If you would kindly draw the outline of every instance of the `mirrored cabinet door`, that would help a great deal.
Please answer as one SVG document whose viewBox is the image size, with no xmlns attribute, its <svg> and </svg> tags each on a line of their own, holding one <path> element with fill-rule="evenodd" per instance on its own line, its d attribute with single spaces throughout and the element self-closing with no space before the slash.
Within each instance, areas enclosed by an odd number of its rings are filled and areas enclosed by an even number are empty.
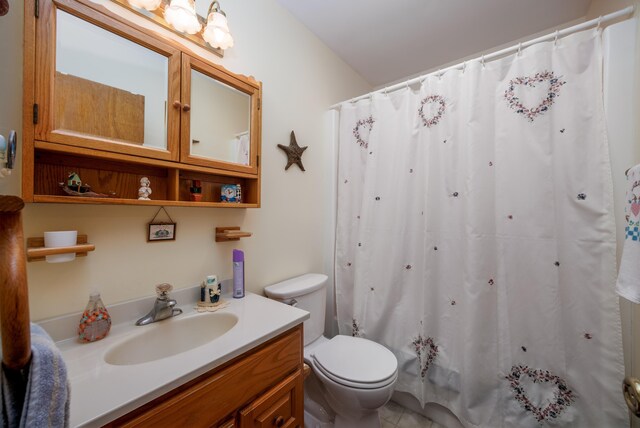
<svg viewBox="0 0 640 428">
<path fill-rule="evenodd" d="M 69 145 L 166 160 L 179 160 L 180 95 L 180 51 L 173 47 L 119 22 L 102 16 L 98 21 L 95 10 L 76 3 L 72 8 L 67 7 L 69 0 L 44 2 L 45 10 L 39 12 L 45 16 L 38 21 L 36 66 L 41 80 L 36 83 L 36 100 L 38 113 L 35 139 Z"/>
<path fill-rule="evenodd" d="M 233 76 L 205 62 L 183 54 L 182 67 L 182 108 L 183 112 L 181 122 L 181 161 L 196 165 L 207 166 L 240 172 L 257 173 L 259 130 L 259 84 L 241 76 Z"/>
</svg>

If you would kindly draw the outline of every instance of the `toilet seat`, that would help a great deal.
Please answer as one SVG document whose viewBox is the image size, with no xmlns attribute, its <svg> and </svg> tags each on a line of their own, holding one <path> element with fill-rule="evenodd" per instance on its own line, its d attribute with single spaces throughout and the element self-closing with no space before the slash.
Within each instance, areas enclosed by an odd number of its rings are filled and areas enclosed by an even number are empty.
<svg viewBox="0 0 640 428">
<path fill-rule="evenodd" d="M 397 379 L 397 360 L 393 353 L 383 346 L 375 342 L 362 338 L 340 335 L 323 343 L 313 350 L 312 357 L 312 364 L 327 377 L 336 383 L 353 388 L 364 389 L 376 389 L 385 387 Z"/>
</svg>

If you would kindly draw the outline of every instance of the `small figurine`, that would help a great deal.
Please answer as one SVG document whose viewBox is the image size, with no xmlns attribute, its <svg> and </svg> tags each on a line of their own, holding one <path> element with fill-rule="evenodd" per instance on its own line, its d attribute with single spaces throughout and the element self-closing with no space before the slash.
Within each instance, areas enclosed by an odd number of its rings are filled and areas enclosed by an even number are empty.
<svg viewBox="0 0 640 428">
<path fill-rule="evenodd" d="M 76 172 L 72 172 L 68 174 L 67 183 L 67 187 L 71 190 L 78 192 L 82 192 L 82 182 L 79 176 Z"/>
<path fill-rule="evenodd" d="M 192 185 L 190 188 L 190 197 L 191 201 L 193 201 L 200 202 L 202 198 L 202 192 L 201 181 L 199 180 L 192 180 Z"/>
<path fill-rule="evenodd" d="M 106 198 L 115 196 L 115 192 L 109 192 L 109 194 L 105 194 L 99 193 L 92 191 L 91 187 L 88 183 L 83 183 L 78 173 L 74 172 L 70 172 L 67 177 L 67 181 L 58 183 L 59 187 L 67 194 L 72 196 L 89 197 L 93 197 Z"/>
<path fill-rule="evenodd" d="M 137 199 L 142 200 L 150 200 L 150 197 L 148 197 L 152 194 L 152 190 L 150 187 L 150 180 L 146 177 L 142 177 L 140 180 L 140 187 L 138 191 L 139 198 Z"/>
</svg>

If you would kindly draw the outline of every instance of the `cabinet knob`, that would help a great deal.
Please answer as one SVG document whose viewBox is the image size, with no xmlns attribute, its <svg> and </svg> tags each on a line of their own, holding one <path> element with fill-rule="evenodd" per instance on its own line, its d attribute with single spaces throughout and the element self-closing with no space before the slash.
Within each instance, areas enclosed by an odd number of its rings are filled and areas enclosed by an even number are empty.
<svg viewBox="0 0 640 428">
<path fill-rule="evenodd" d="M 182 107 L 182 104 L 178 101 L 177 100 L 173 102 L 173 107 L 178 109 Z"/>
<path fill-rule="evenodd" d="M 274 421 L 275 426 L 280 427 L 282 427 L 284 424 L 285 420 L 282 416 L 278 416 Z"/>
<path fill-rule="evenodd" d="M 184 109 L 182 110 L 186 112 L 190 111 L 190 107 L 191 108 L 189 104 L 184 104 L 182 108 Z"/>
</svg>

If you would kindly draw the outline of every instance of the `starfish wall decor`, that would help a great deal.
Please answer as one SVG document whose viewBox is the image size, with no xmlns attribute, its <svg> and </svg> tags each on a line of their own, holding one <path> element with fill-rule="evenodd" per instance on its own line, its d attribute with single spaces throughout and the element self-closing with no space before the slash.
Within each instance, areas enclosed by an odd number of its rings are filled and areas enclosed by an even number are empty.
<svg viewBox="0 0 640 428">
<path fill-rule="evenodd" d="M 300 147 L 297 142 L 295 136 L 294 131 L 291 131 L 290 140 L 289 146 L 285 146 L 281 144 L 276 145 L 280 148 L 286 153 L 288 159 L 285 171 L 293 164 L 297 164 L 303 172 L 305 169 L 302 163 L 301 156 L 308 146 Z"/>
</svg>

